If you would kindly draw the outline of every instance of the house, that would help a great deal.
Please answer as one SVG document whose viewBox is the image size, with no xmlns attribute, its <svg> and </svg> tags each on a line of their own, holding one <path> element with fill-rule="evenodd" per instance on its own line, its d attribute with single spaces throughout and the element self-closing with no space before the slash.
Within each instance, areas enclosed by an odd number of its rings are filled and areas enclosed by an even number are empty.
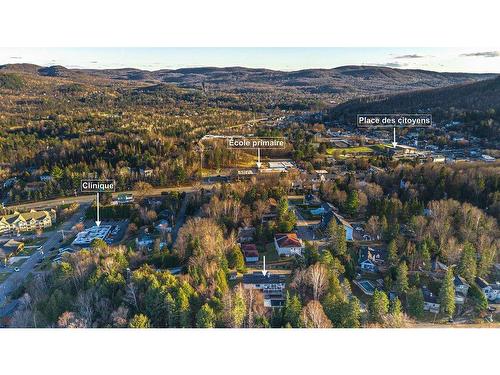
<svg viewBox="0 0 500 375">
<path fill-rule="evenodd" d="M 500 299 L 500 284 L 489 284 L 487 281 L 480 277 L 476 277 L 476 280 L 475 278 L 476 283 L 480 288 L 483 292 L 488 300 L 491 301 L 496 301 L 499 297 Z"/>
<path fill-rule="evenodd" d="M 439 275 L 443 275 L 447 272 L 448 268 L 445 264 L 439 261 L 437 257 L 431 261 L 431 271 Z"/>
<path fill-rule="evenodd" d="M 424 287 L 422 288 L 422 292 L 424 299 L 424 311 L 428 311 L 435 314 L 439 313 L 440 309 L 440 304 L 439 304 L 437 296 L 432 293 L 428 288 Z"/>
<path fill-rule="evenodd" d="M 269 206 L 268 212 L 266 212 L 262 217 L 262 221 L 261 219 L 262 224 L 263 224 L 270 221 L 274 221 L 277 217 L 277 201 L 273 198 L 269 198 L 267 202 L 268 202 L 268 208 Z"/>
<path fill-rule="evenodd" d="M 256 231 L 255 227 L 240 227 L 238 230 L 238 242 L 241 243 L 248 243 L 253 241 Z"/>
<path fill-rule="evenodd" d="M 13 177 L 4 181 L 3 186 L 5 188 L 9 188 L 15 185 L 18 180 L 18 178 L 17 177 Z"/>
<path fill-rule="evenodd" d="M 455 291 L 460 293 L 464 296 L 466 296 L 469 288 L 470 288 L 470 286 L 463 277 L 457 275 L 456 277 L 455 275 L 454 281 Z"/>
<path fill-rule="evenodd" d="M 153 245 L 154 241 L 154 239 L 152 236 L 145 234 L 142 235 L 136 238 L 136 245 L 140 248 L 149 248 Z"/>
<path fill-rule="evenodd" d="M 38 211 L 33 210 L 23 213 L 15 212 L 9 215 L 4 215 L 0 217 L 0 234 L 16 232 L 21 232 L 34 231 L 38 229 L 46 228 L 51 226 L 55 220 L 56 216 L 55 210 L 45 211 Z"/>
<path fill-rule="evenodd" d="M 346 234 L 346 240 L 351 241 L 353 240 L 353 229 L 352 225 L 348 222 L 339 214 L 332 210 L 325 213 L 322 217 L 321 221 L 318 225 L 318 228 L 323 231 L 327 230 L 328 227 L 331 220 L 335 219 L 338 224 L 343 226 Z"/>
<path fill-rule="evenodd" d="M 151 177 L 153 174 L 153 169 L 146 168 L 144 169 L 141 168 L 139 171 L 140 175 L 144 177 Z"/>
<path fill-rule="evenodd" d="M 361 269 L 365 271 L 372 272 L 378 272 L 380 267 L 385 263 L 387 255 L 386 251 L 381 249 L 376 249 L 369 247 L 365 246 L 359 250 L 358 263 Z"/>
<path fill-rule="evenodd" d="M 169 222 L 169 221 L 165 219 L 161 219 L 155 226 L 155 227 L 159 232 L 164 233 L 169 233 L 172 231 L 172 227 L 170 227 Z"/>
<path fill-rule="evenodd" d="M 241 245 L 241 248 L 243 252 L 246 264 L 247 263 L 254 263 L 259 261 L 259 253 L 257 248 L 255 244 L 251 244 L 247 243 Z"/>
<path fill-rule="evenodd" d="M 268 271 L 265 275 L 260 271 L 258 272 L 250 273 L 243 275 L 243 287 L 246 289 L 254 289 L 262 291 L 264 298 L 264 306 L 269 307 L 278 307 L 282 306 L 284 300 L 284 296 L 286 276 L 282 274 L 273 274 Z"/>
<path fill-rule="evenodd" d="M 50 174 L 46 173 L 43 173 L 45 174 L 40 175 L 40 181 L 45 182 L 49 182 L 53 180 L 53 178 Z"/>
<path fill-rule="evenodd" d="M 481 160 L 485 162 L 494 162 L 495 160 L 495 158 L 491 156 L 486 154 L 482 154 L 481 156 Z"/>
<path fill-rule="evenodd" d="M 302 241 L 298 238 L 296 233 L 282 233 L 274 235 L 274 241 L 275 247 L 279 255 L 289 256 L 296 255 L 301 255 L 304 248 Z"/>
<path fill-rule="evenodd" d="M 134 199 L 133 194 L 122 193 L 117 195 L 117 203 L 120 205 L 126 204 L 130 204 L 134 202 Z"/>
<path fill-rule="evenodd" d="M 11 239 L 0 245 L 0 250 L 4 257 L 5 257 L 4 261 L 5 261 L 12 256 L 16 255 L 17 254 L 21 251 L 22 251 L 24 247 L 24 243 L 13 239 Z"/>
</svg>

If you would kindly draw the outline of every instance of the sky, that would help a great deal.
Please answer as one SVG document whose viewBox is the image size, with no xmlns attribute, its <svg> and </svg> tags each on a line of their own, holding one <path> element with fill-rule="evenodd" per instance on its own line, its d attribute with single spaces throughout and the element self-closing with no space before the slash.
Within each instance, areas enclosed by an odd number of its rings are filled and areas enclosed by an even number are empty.
<svg viewBox="0 0 500 375">
<path fill-rule="evenodd" d="M 346 65 L 365 65 L 384 66 L 405 69 L 420 69 L 447 72 L 500 73 L 500 48 L 360 48 L 355 48 L 0 48 L 0 65 L 14 63 L 30 63 L 43 66 L 60 65 L 70 68 L 91 68 L 95 69 L 112 68 L 137 68 L 146 70 L 175 69 L 189 67 L 218 67 L 239 66 L 289 71 L 312 68 L 333 68 Z"/>
</svg>

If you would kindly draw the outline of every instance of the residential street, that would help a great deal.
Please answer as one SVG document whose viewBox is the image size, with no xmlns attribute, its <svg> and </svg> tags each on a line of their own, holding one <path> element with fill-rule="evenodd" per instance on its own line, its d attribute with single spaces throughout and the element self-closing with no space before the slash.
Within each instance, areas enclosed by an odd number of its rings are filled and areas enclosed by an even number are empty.
<svg viewBox="0 0 500 375">
<path fill-rule="evenodd" d="M 38 251 L 31 255 L 19 268 L 20 268 L 19 272 L 12 272 L 10 276 L 0 285 L 0 306 L 2 306 L 6 300 L 7 296 L 15 290 L 28 275 L 32 272 L 38 261 L 48 254 L 51 248 L 58 247 L 61 236 L 60 230 L 69 231 L 78 221 L 81 216 L 83 216 L 90 203 L 86 203 L 81 205 L 77 211 L 67 220 L 61 225 L 54 230 L 44 232 L 44 236 L 48 238 L 42 247 L 42 252 Z"/>
</svg>

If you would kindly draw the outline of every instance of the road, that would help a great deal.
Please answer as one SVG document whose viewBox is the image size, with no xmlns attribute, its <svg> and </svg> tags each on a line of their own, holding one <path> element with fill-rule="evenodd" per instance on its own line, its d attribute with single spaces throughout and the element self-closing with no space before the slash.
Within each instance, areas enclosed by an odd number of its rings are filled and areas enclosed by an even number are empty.
<svg viewBox="0 0 500 375">
<path fill-rule="evenodd" d="M 62 197 L 49 200 L 18 204 L 14 205 L 10 205 L 5 208 L 9 208 L 21 210 L 39 209 L 44 208 L 55 207 L 64 204 L 76 203 L 83 204 L 87 203 L 89 204 L 95 200 L 95 195 L 82 195 L 74 197 Z M 204 184 L 200 186 L 187 186 L 164 188 L 154 188 L 146 193 L 143 191 L 133 191 L 135 190 L 112 193 L 114 199 L 119 195 L 117 194 L 128 193 L 148 197 L 161 195 L 162 192 L 171 192 L 176 191 L 189 193 L 197 190 L 201 187 L 205 189 L 210 189 L 215 185 L 211 184 Z"/>
<path fill-rule="evenodd" d="M 53 230 L 44 232 L 44 236 L 48 238 L 42 246 L 42 252 L 38 251 L 31 255 L 20 267 L 19 272 L 12 272 L 10 276 L 0 285 L 0 307 L 4 303 L 8 295 L 14 291 L 33 270 L 39 260 L 49 253 L 50 249 L 54 247 L 59 247 L 61 236 L 60 230 L 69 231 L 78 222 L 80 217 L 84 215 L 89 204 L 82 204 L 74 214 L 60 226 Z"/>
</svg>

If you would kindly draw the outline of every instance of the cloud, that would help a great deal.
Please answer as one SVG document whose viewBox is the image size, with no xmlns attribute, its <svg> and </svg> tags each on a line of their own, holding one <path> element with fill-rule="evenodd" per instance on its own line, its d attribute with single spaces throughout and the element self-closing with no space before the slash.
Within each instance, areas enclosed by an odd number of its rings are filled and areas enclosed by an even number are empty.
<svg viewBox="0 0 500 375">
<path fill-rule="evenodd" d="M 485 52 L 466 53 L 459 56 L 463 57 L 499 57 L 500 55 L 500 51 L 487 51 Z"/>
<path fill-rule="evenodd" d="M 408 54 L 406 55 L 402 55 L 394 57 L 396 59 L 417 59 L 427 57 L 423 55 L 413 54 Z"/>
<path fill-rule="evenodd" d="M 388 62 L 386 63 L 377 63 L 367 64 L 367 65 L 380 67 L 399 68 L 404 67 L 409 65 L 407 63 L 393 62 Z"/>
<path fill-rule="evenodd" d="M 22 57 L 20 56 L 11 56 L 10 59 L 22 59 Z"/>
</svg>

